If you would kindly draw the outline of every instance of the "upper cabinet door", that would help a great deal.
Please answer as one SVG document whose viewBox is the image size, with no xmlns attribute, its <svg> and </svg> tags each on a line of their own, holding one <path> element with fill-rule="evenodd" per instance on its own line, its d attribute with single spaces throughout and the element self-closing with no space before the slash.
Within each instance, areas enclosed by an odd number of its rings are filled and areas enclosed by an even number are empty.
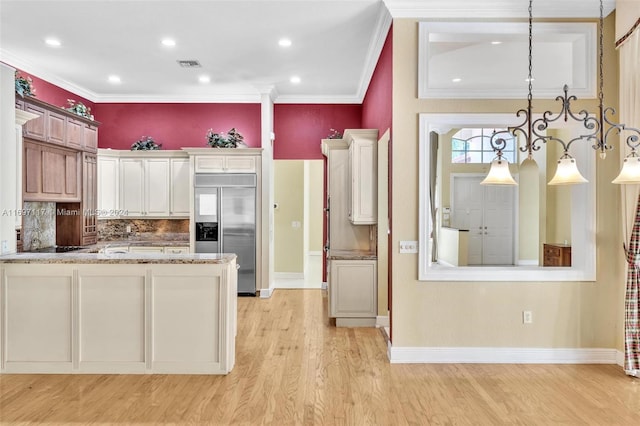
<svg viewBox="0 0 640 426">
<path fill-rule="evenodd" d="M 64 115 L 51 111 L 47 111 L 45 115 L 46 119 L 47 127 L 46 131 L 47 137 L 47 142 L 53 143 L 61 145 L 66 145 L 66 118 Z"/>
<path fill-rule="evenodd" d="M 164 217 L 169 216 L 170 171 L 169 168 L 169 159 L 163 158 L 161 159 L 149 159 L 145 160 L 145 187 L 146 191 L 145 198 L 145 216 L 157 216 Z"/>
<path fill-rule="evenodd" d="M 120 192 L 119 197 L 120 205 L 120 209 L 127 212 L 126 214 L 130 216 L 143 216 L 145 212 L 144 205 L 144 160 L 140 159 L 120 159 Z"/>
<path fill-rule="evenodd" d="M 188 158 L 175 158 L 170 160 L 171 187 L 170 188 L 170 216 L 181 216 L 188 217 L 190 213 L 190 162 Z"/>
<path fill-rule="evenodd" d="M 349 204 L 349 220 L 355 225 L 369 225 L 377 223 L 377 130 L 375 133 L 360 135 L 361 134 L 350 135 L 348 140 L 349 146 L 349 167 L 348 178 L 350 183 Z"/>
<path fill-rule="evenodd" d="M 23 130 L 23 136 L 29 138 L 42 141 L 46 141 L 45 118 L 45 109 L 39 106 L 30 104 L 31 103 L 25 103 L 25 111 L 34 114 L 41 116 L 35 119 L 30 120 L 24 125 Z"/>
</svg>

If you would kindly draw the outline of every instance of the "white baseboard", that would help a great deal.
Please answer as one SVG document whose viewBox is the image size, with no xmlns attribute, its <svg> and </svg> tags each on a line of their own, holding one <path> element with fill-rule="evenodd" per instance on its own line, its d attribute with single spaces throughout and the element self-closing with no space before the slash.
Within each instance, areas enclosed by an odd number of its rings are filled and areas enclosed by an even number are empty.
<svg viewBox="0 0 640 426">
<path fill-rule="evenodd" d="M 390 327 L 390 323 L 389 316 L 377 316 L 376 319 L 376 328 L 386 327 Z"/>
<path fill-rule="evenodd" d="M 304 279 L 304 273 L 302 272 L 297 273 L 293 272 L 274 272 L 273 277 L 274 280 L 283 279 Z"/>
<path fill-rule="evenodd" d="M 616 351 L 616 364 L 620 366 L 624 367 L 624 353 L 625 352 L 617 350 L 619 351 Z"/>
<path fill-rule="evenodd" d="M 260 292 L 260 298 L 269 298 L 272 296 L 273 292 L 276 289 L 272 288 L 267 288 L 269 289 L 261 289 Z"/>
<path fill-rule="evenodd" d="M 532 260 L 518 260 L 516 263 L 517 266 L 539 266 L 539 261 L 534 259 Z"/>
<path fill-rule="evenodd" d="M 327 290 L 328 286 L 327 282 L 323 282 L 321 283 L 321 287 L 323 290 Z"/>
<path fill-rule="evenodd" d="M 615 349 L 587 348 L 501 348 L 479 347 L 394 347 L 388 344 L 388 356 L 391 363 L 467 363 L 512 364 L 618 364 L 619 352 Z"/>
</svg>

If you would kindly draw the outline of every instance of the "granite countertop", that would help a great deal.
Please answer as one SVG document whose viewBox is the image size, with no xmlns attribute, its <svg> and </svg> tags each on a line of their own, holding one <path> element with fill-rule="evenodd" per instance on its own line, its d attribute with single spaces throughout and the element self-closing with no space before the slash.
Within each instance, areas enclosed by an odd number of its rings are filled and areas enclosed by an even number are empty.
<svg viewBox="0 0 640 426">
<path fill-rule="evenodd" d="M 26 252 L 0 256 L 0 263 L 33 263 L 66 264 L 74 263 L 83 264 L 143 264 L 147 263 L 162 264 L 223 264 L 228 263 L 237 257 L 234 253 L 209 254 L 181 254 L 143 253 L 126 253 L 108 254 L 81 252 L 75 252 L 67 253 L 34 253 Z"/>
<path fill-rule="evenodd" d="M 328 257 L 331 260 L 377 260 L 377 253 L 365 250 L 330 250 Z"/>
</svg>

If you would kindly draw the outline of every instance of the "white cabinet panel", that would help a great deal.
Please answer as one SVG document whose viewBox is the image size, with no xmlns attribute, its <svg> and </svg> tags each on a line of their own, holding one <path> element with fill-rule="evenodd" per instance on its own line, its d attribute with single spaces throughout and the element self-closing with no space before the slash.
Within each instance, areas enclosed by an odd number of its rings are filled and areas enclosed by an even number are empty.
<svg viewBox="0 0 640 426">
<path fill-rule="evenodd" d="M 170 363 L 179 360 L 200 363 L 215 363 L 220 362 L 217 325 L 219 314 L 219 281 L 215 284 L 210 281 L 218 278 L 213 277 L 209 280 L 204 280 L 200 277 L 183 277 L 178 281 L 172 276 L 164 277 L 158 274 L 153 281 L 153 322 L 156 326 L 153 330 L 153 348 L 152 359 L 154 363 Z"/>
<path fill-rule="evenodd" d="M 129 252 L 132 253 L 163 253 L 164 251 L 164 247 L 160 246 L 130 246 L 129 248 Z"/>
<path fill-rule="evenodd" d="M 145 187 L 144 180 L 144 161 L 136 159 L 120 159 L 120 205 L 123 210 L 127 211 L 129 216 L 140 216 L 144 215 L 144 191 Z"/>
<path fill-rule="evenodd" d="M 377 275 L 376 270 L 377 262 L 373 260 L 330 260 L 330 316 L 338 318 L 375 318 L 377 314 Z"/>
<path fill-rule="evenodd" d="M 169 216 L 170 172 L 169 159 L 145 159 L 145 166 L 144 174 L 145 184 L 145 215 L 152 216 Z"/>
<path fill-rule="evenodd" d="M 205 155 L 196 157 L 196 173 L 255 173 L 258 159 L 260 157 L 243 155 Z"/>
<path fill-rule="evenodd" d="M 97 179 L 97 207 L 101 218 L 103 217 L 107 218 L 115 215 L 119 205 L 119 189 L 118 185 L 119 179 L 119 161 L 117 157 L 98 156 L 97 165 L 98 174 Z"/>
<path fill-rule="evenodd" d="M 169 188 L 170 184 L 169 165 L 169 159 L 137 159 L 121 158 L 120 163 L 120 207 L 128 216 L 159 217 L 169 217 Z"/>
<path fill-rule="evenodd" d="M 190 213 L 190 209 L 191 205 L 189 196 L 190 192 L 190 163 L 189 159 L 184 159 L 170 159 L 170 180 L 171 184 L 170 191 L 170 216 L 183 216 L 188 217 Z"/>
<path fill-rule="evenodd" d="M 80 276 L 80 309 L 79 313 L 80 337 L 82 344 L 80 348 L 80 363 L 111 362 L 120 362 L 141 363 L 143 369 L 145 360 L 144 299 L 144 276 L 119 276 L 116 281 L 113 276 L 96 276 Z"/>
<path fill-rule="evenodd" d="M 346 134 L 349 147 L 349 179 L 350 183 L 349 202 L 349 220 L 355 225 L 377 224 L 377 131 L 363 130 Z"/>
<path fill-rule="evenodd" d="M 72 296 L 72 276 L 47 276 L 36 272 L 25 275 L 15 275 L 8 273 L 6 277 L 6 298 L 3 302 L 6 310 L 6 333 L 4 345 L 6 352 L 6 363 L 9 370 L 11 364 L 41 363 L 43 370 L 47 368 L 62 371 L 71 370 L 72 354 L 71 312 Z"/>
</svg>

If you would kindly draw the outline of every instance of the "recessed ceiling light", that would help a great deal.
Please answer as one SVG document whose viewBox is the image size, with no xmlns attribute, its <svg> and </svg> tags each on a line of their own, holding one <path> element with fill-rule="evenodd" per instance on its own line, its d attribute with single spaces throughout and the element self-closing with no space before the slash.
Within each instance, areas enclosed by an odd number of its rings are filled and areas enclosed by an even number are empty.
<svg viewBox="0 0 640 426">
<path fill-rule="evenodd" d="M 209 76 L 205 75 L 200 75 L 198 79 L 200 83 L 204 83 L 202 84 L 209 83 L 211 81 Z"/>
<path fill-rule="evenodd" d="M 498 45 L 503 43 L 500 41 L 492 41 L 491 44 L 494 45 Z"/>
<path fill-rule="evenodd" d="M 161 41 L 162 45 L 166 46 L 167 47 L 172 47 L 176 46 L 176 41 L 172 39 L 168 38 L 166 38 Z"/>
<path fill-rule="evenodd" d="M 290 82 L 294 84 L 299 84 L 301 82 L 301 78 L 298 76 L 293 76 L 290 78 Z"/>
<path fill-rule="evenodd" d="M 452 82 L 457 83 L 462 81 L 462 79 L 460 78 L 454 78 L 453 77 Z"/>
<path fill-rule="evenodd" d="M 119 76 L 115 75 L 111 75 L 108 77 L 108 81 L 113 84 L 117 84 L 121 83 L 121 80 Z"/>
<path fill-rule="evenodd" d="M 57 39 L 51 38 L 47 38 L 46 40 L 45 38 L 45 43 L 50 46 L 55 47 L 59 47 L 61 46 L 61 42 Z"/>
<path fill-rule="evenodd" d="M 292 45 L 292 41 L 290 39 L 286 38 L 283 38 L 279 40 L 278 44 L 282 47 L 289 47 Z"/>
</svg>

